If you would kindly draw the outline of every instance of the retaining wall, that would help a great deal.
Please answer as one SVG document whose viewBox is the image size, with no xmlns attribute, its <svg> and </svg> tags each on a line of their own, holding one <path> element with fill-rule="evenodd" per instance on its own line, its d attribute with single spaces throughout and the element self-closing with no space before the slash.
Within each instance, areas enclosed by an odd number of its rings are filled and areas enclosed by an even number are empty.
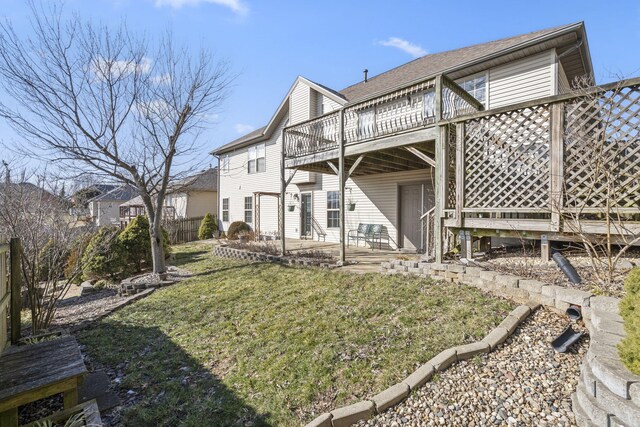
<svg viewBox="0 0 640 427">
<path fill-rule="evenodd" d="M 238 249 L 225 246 L 216 246 L 213 251 L 213 255 L 221 257 L 239 259 L 257 262 L 265 262 L 276 263 L 286 265 L 315 266 L 315 267 L 334 268 L 337 266 L 333 263 L 313 259 L 276 255 L 272 255 L 260 252 L 253 252 L 242 249 Z"/>
<path fill-rule="evenodd" d="M 425 263 L 416 261 L 392 260 L 381 264 L 381 272 L 388 274 L 399 274 L 414 275 L 470 285 L 499 296 L 509 298 L 520 303 L 536 303 L 562 313 L 571 305 L 580 306 L 590 337 L 589 348 L 581 366 L 581 372 L 576 391 L 572 396 L 573 410 L 578 426 L 640 426 L 640 377 L 630 372 L 620 361 L 616 347 L 625 335 L 622 320 L 619 313 L 619 299 L 605 296 L 597 296 L 585 291 L 547 284 L 539 281 L 485 270 L 479 267 L 466 266 L 454 264 Z"/>
</svg>

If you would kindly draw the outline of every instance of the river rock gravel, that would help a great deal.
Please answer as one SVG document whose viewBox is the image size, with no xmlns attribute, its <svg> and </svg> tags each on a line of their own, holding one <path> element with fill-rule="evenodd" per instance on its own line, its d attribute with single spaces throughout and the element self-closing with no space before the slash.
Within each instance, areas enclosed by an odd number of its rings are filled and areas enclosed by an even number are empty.
<svg viewBox="0 0 640 427">
<path fill-rule="evenodd" d="M 368 421 L 361 421 L 358 426 L 529 426 L 575 426 L 575 419 L 571 409 L 570 397 L 576 387 L 581 363 L 588 346 L 587 334 L 565 354 L 556 353 L 549 344 L 570 323 L 566 318 L 541 308 L 530 315 L 504 344 L 494 351 L 454 365 L 436 376 L 399 405 Z M 581 325 L 574 325 L 574 329 L 585 330 Z"/>
</svg>

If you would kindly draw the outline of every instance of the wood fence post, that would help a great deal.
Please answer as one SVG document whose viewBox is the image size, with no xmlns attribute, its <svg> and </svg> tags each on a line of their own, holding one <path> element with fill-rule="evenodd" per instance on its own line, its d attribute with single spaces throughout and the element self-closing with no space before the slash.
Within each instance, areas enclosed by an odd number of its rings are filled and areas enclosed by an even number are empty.
<svg viewBox="0 0 640 427">
<path fill-rule="evenodd" d="M 562 204 L 562 193 L 564 177 L 564 146 L 563 142 L 564 130 L 564 103 L 556 103 L 551 106 L 551 128 L 550 161 L 550 180 L 551 226 L 555 232 L 560 230 Z"/>
<path fill-rule="evenodd" d="M 22 295 L 21 290 L 22 286 L 21 267 L 21 243 L 19 238 L 10 238 L 10 278 L 11 300 L 10 311 L 11 333 L 11 344 L 17 344 L 21 337 L 21 299 Z"/>
</svg>

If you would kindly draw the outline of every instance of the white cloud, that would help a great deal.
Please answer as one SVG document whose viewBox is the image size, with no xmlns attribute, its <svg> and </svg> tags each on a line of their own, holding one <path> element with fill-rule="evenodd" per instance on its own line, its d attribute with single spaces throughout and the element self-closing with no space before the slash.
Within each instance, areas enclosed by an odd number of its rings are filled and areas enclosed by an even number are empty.
<svg viewBox="0 0 640 427">
<path fill-rule="evenodd" d="M 152 82 L 157 85 L 168 85 L 172 82 L 172 77 L 167 73 L 168 74 L 164 74 L 153 76 L 151 78 Z"/>
<path fill-rule="evenodd" d="M 155 4 L 157 7 L 168 6 L 175 9 L 179 9 L 185 6 L 197 6 L 203 3 L 208 3 L 220 5 L 228 8 L 238 15 L 245 15 L 249 10 L 248 6 L 241 0 L 155 0 Z"/>
<path fill-rule="evenodd" d="M 235 127 L 236 132 L 240 134 L 245 134 L 255 129 L 255 127 L 251 125 L 245 124 L 236 124 Z"/>
<path fill-rule="evenodd" d="M 393 47 L 401 50 L 416 58 L 426 55 L 427 51 L 420 46 L 412 43 L 406 40 L 396 37 L 391 37 L 384 41 L 379 42 L 380 45 L 389 47 Z"/>
<path fill-rule="evenodd" d="M 133 60 L 119 60 L 103 58 L 99 58 L 93 61 L 92 70 L 98 79 L 105 80 L 110 76 L 116 78 L 136 72 L 141 74 L 145 74 L 149 72 L 151 68 L 152 62 L 149 58 L 143 57 L 141 61 L 137 62 Z"/>
</svg>

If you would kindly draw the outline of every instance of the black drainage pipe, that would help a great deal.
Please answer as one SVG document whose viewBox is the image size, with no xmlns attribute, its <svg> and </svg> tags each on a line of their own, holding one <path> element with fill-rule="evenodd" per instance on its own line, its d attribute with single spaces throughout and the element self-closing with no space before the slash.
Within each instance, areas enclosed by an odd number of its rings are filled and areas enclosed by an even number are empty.
<svg viewBox="0 0 640 427">
<path fill-rule="evenodd" d="M 569 347 L 580 339 L 585 332 L 574 331 L 570 324 L 562 333 L 560 336 L 553 340 L 551 344 L 556 352 L 563 353 L 567 351 Z"/>
<path fill-rule="evenodd" d="M 552 256 L 554 261 L 562 271 L 572 284 L 581 284 L 581 279 L 579 275 L 575 269 L 569 261 L 559 252 L 555 252 Z"/>
<path fill-rule="evenodd" d="M 575 322 L 581 319 L 582 318 L 581 309 L 580 307 L 575 305 L 571 305 L 566 311 L 566 315 L 568 316 L 571 321 Z"/>
</svg>

